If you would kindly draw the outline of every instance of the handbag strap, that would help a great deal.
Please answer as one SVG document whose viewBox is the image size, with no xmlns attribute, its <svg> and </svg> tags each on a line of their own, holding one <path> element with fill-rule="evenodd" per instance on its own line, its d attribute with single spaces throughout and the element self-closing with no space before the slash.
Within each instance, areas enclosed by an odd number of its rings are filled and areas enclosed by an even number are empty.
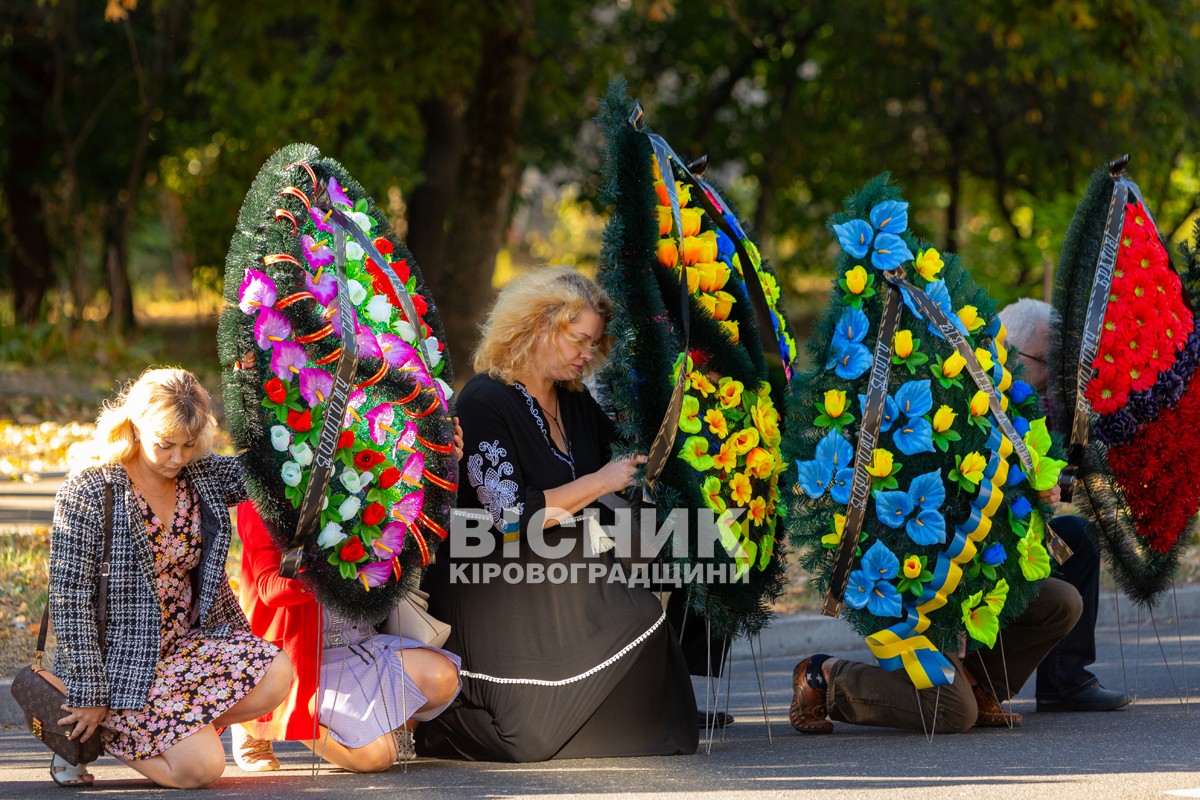
<svg viewBox="0 0 1200 800">
<path fill-rule="evenodd" d="M 105 499 L 103 523 L 103 541 L 99 572 L 99 579 L 97 593 L 97 637 L 102 654 L 103 650 L 108 614 L 108 596 L 112 534 L 113 487 L 111 483 L 105 482 Z M 34 664 L 39 666 L 45 650 L 46 641 L 50 625 L 49 596 L 44 606 L 34 657 Z"/>
</svg>

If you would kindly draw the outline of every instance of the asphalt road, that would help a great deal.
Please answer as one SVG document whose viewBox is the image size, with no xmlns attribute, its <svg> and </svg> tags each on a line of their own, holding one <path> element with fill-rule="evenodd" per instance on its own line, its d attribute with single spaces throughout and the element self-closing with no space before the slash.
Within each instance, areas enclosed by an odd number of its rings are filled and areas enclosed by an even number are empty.
<svg viewBox="0 0 1200 800">
<path fill-rule="evenodd" d="M 792 658 L 769 658 L 763 663 L 771 734 L 764 720 L 753 662 L 736 660 L 732 667 L 730 709 L 739 720 L 698 754 L 689 757 L 562 761 L 521 765 L 450 762 L 421 759 L 407 769 L 374 775 L 355 775 L 326 767 L 312 778 L 308 751 L 290 743 L 279 747 L 283 771 L 249 776 L 231 763 L 224 777 L 203 794 L 204 798 L 290 799 L 312 796 L 335 799 L 387 797 L 402 791 L 405 798 L 586 798 L 657 797 L 682 798 L 1002 798 L 1006 800 L 1086 800 L 1114 798 L 1200 797 L 1200 709 L 1194 699 L 1186 704 L 1179 696 L 1200 697 L 1200 619 L 1190 618 L 1177 629 L 1173 621 L 1158 619 L 1161 646 L 1148 620 L 1143 621 L 1140 637 L 1133 619 L 1121 630 L 1101 629 L 1098 673 L 1109 687 L 1127 687 L 1137 700 L 1123 711 L 1097 714 L 1034 713 L 1031 687 L 1013 703 L 1027 718 L 1019 729 L 978 729 L 965 734 L 936 736 L 931 742 L 920 734 L 842 725 L 830 736 L 801 736 L 786 721 Z M 0 730 L 0 799 L 13 800 L 58 795 L 48 776 L 49 752 L 21 729 Z M 173 792 L 154 788 L 108 756 L 93 766 L 99 784 L 87 795 L 127 798 L 155 797 Z"/>
</svg>

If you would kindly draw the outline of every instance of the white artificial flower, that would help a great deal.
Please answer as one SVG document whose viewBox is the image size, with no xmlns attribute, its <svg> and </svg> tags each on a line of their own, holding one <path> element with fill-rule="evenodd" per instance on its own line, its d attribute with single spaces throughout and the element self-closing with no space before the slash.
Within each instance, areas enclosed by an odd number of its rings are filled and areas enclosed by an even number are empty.
<svg viewBox="0 0 1200 800">
<path fill-rule="evenodd" d="M 412 345 L 416 339 L 416 332 L 413 326 L 406 320 L 398 318 L 392 326 L 393 331 L 403 340 Z"/>
<path fill-rule="evenodd" d="M 449 401 L 454 392 L 452 387 L 440 378 L 434 378 L 441 389 L 444 400 Z"/>
<path fill-rule="evenodd" d="M 424 345 L 428 356 L 429 366 L 431 370 L 435 366 L 442 360 L 442 354 L 438 348 L 438 342 L 436 338 L 431 336 L 424 340 Z"/>
<path fill-rule="evenodd" d="M 301 480 L 301 468 L 299 464 L 293 461 L 285 461 L 280 470 L 282 479 L 285 484 L 291 487 L 297 487 Z"/>
<path fill-rule="evenodd" d="M 357 306 L 365 300 L 367 295 L 366 289 L 357 280 L 347 280 L 347 288 L 352 305 Z"/>
<path fill-rule="evenodd" d="M 356 242 L 352 240 L 348 240 L 346 244 L 346 255 L 348 260 L 355 261 L 363 259 L 365 253 L 362 247 Z"/>
<path fill-rule="evenodd" d="M 357 496 L 349 496 L 339 507 L 338 512 L 344 522 L 351 520 L 357 515 L 361 506 L 361 502 Z"/>
<path fill-rule="evenodd" d="M 350 212 L 348 215 L 363 231 L 369 234 L 374 223 L 370 216 L 363 212 Z"/>
<path fill-rule="evenodd" d="M 347 534 L 345 534 L 340 525 L 335 522 L 329 522 L 320 532 L 317 542 L 320 547 L 325 548 L 332 547 L 347 538 Z"/>
<path fill-rule="evenodd" d="M 293 457 L 296 462 L 302 466 L 309 466 L 313 460 L 313 452 L 311 448 L 307 443 L 301 442 L 292 446 L 291 451 Z"/>
<path fill-rule="evenodd" d="M 291 439 L 291 433 L 285 426 L 279 425 L 271 426 L 270 433 L 271 443 L 274 449 L 280 452 L 286 451 L 290 445 Z"/>
<path fill-rule="evenodd" d="M 387 324 L 390 320 L 393 308 L 390 303 L 386 295 L 378 294 L 371 298 L 366 305 L 365 312 L 370 319 L 378 323 Z"/>
<path fill-rule="evenodd" d="M 347 491 L 353 494 L 358 492 L 361 487 L 359 474 L 354 469 L 347 467 L 340 476 L 340 481 Z"/>
</svg>

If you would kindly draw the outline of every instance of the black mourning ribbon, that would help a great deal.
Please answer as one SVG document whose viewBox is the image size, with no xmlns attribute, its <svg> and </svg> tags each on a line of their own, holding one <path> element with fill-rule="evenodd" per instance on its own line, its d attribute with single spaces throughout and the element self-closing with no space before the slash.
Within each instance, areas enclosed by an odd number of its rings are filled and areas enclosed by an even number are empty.
<svg viewBox="0 0 1200 800">
<path fill-rule="evenodd" d="M 822 606 L 822 614 L 836 617 L 840 611 L 869 497 L 870 480 L 866 469 L 872 460 L 872 452 L 878 439 L 889 380 L 893 340 L 899 324 L 901 290 L 906 291 L 920 312 L 956 350 L 966 360 L 966 368 L 976 386 L 987 395 L 991 414 L 1002 433 L 1011 443 L 1027 476 L 1033 474 L 1032 461 L 1024 442 L 1001 407 L 999 395 L 986 372 L 979 363 L 972 348 L 948 316 L 924 291 L 908 281 L 902 268 L 884 273 L 888 290 L 872 363 L 862 423 L 856 448 L 852 485 L 843 534 L 835 554 L 829 585 Z M 1061 565 L 1072 555 L 1071 550 L 1053 531 L 1047 522 L 1045 542 L 1048 550 Z"/>
</svg>

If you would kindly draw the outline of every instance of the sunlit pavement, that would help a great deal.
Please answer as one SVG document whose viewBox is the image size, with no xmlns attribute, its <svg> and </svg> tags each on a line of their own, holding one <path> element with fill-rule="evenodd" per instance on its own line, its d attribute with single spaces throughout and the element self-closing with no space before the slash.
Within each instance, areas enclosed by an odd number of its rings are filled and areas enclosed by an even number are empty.
<svg viewBox="0 0 1200 800">
<path fill-rule="evenodd" d="M 250 797 L 260 800 L 306 796 L 358 798 L 404 792 L 405 798 L 633 797 L 975 798 L 1092 800 L 1101 798 L 1200 797 L 1200 707 L 1186 708 L 1178 698 L 1186 683 L 1193 697 L 1200 695 L 1200 618 L 1185 619 L 1179 629 L 1172 620 L 1156 619 L 1162 644 L 1145 618 L 1139 637 L 1135 619 L 1123 618 L 1124 671 L 1116 628 L 1102 629 L 1097 672 L 1111 689 L 1127 686 L 1137 701 L 1122 711 L 1094 714 L 1036 714 L 1030 686 L 1012 705 L 1026 717 L 1021 729 L 978 729 L 961 735 L 939 735 L 930 742 L 920 734 L 839 725 L 831 736 L 803 736 L 794 732 L 786 721 L 792 658 L 767 658 L 763 665 L 771 734 L 768 740 L 753 661 L 733 662 L 729 708 L 738 721 L 693 757 L 563 761 L 522 765 L 447 762 L 424 759 L 382 775 L 355 775 L 324 767 L 314 779 L 309 751 L 286 743 L 277 749 L 284 767 L 280 772 L 249 775 L 230 764 L 224 777 L 203 794 L 205 798 Z M 48 777 L 49 752 L 21 729 L 0 730 L 0 799 L 42 798 L 58 791 Z M 153 788 L 117 761 L 105 757 L 93 767 L 99 783 L 87 796 L 143 797 L 171 793 Z"/>
</svg>

